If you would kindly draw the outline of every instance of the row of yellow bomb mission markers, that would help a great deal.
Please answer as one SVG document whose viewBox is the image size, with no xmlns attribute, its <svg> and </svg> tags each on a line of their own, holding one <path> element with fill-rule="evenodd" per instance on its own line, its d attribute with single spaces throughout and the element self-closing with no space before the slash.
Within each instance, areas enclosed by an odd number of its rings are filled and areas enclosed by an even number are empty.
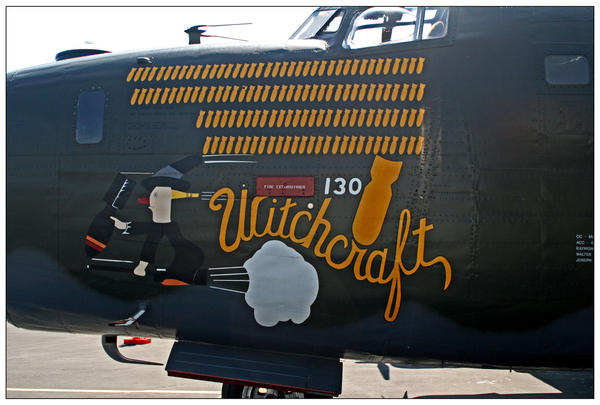
<svg viewBox="0 0 600 405">
<path fill-rule="evenodd" d="M 264 128 L 315 127 L 375 127 L 421 127 L 426 109 L 368 109 L 335 109 L 305 110 L 300 109 L 274 110 L 258 110 L 200 110 L 196 120 L 196 128 L 215 128 Z"/>
<path fill-rule="evenodd" d="M 304 77 L 352 75 L 409 74 L 421 74 L 426 58 L 407 57 L 405 58 L 348 59 L 327 60 L 241 63 L 194 65 L 176 65 L 157 67 L 135 67 L 130 70 L 126 78 L 126 82 L 179 80 L 202 79 L 257 78 L 294 77 Z"/>
<path fill-rule="evenodd" d="M 349 83 L 342 84 L 258 85 L 240 86 L 236 85 L 218 86 L 186 86 L 159 88 L 135 88 L 130 99 L 130 105 L 136 105 L 148 104 L 199 103 L 270 102 L 301 102 L 360 101 L 421 101 L 426 87 L 425 83 L 376 83 L 369 84 Z"/>
<path fill-rule="evenodd" d="M 256 136 L 207 136 L 203 148 L 203 154 L 225 154 L 238 153 L 248 154 L 285 154 L 316 154 L 338 154 L 342 155 L 349 154 L 381 154 L 418 155 L 422 153 L 424 145 L 424 137 L 366 136 L 281 136 L 276 137 Z"/>
</svg>

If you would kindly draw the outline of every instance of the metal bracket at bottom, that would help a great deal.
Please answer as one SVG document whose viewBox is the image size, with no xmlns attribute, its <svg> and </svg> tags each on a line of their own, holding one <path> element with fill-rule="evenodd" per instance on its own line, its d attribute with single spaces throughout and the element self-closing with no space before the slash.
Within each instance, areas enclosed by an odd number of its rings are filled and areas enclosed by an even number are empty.
<svg viewBox="0 0 600 405">
<path fill-rule="evenodd" d="M 102 345 L 104 350 L 109 357 L 116 361 L 124 363 L 136 364 L 157 365 L 163 366 L 163 363 L 159 363 L 141 360 L 126 358 L 119 350 L 117 344 L 117 335 L 102 335 Z"/>
</svg>

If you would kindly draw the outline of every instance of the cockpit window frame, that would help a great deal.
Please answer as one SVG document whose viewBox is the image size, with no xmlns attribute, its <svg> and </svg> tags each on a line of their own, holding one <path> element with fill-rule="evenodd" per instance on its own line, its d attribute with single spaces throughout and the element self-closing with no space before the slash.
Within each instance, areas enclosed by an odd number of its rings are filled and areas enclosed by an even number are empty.
<svg viewBox="0 0 600 405">
<path fill-rule="evenodd" d="M 339 14 L 340 8 L 338 7 L 332 7 L 330 8 L 320 8 L 314 11 L 300 26 L 290 37 L 290 40 L 298 40 L 315 38 L 315 36 L 333 20 Z M 325 14 L 325 18 L 324 18 L 316 24 L 312 21 L 320 14 Z M 306 29 L 311 28 L 310 31 Z"/>
<path fill-rule="evenodd" d="M 418 44 L 423 45 L 432 41 L 436 42 L 443 40 L 448 40 L 450 33 L 449 27 L 450 23 L 450 7 L 445 7 L 445 23 L 443 35 L 432 38 L 423 38 L 423 28 L 427 22 L 426 17 L 426 12 L 430 9 L 435 7 L 429 6 L 417 6 L 416 15 L 415 27 L 413 39 L 409 41 L 393 41 L 381 42 L 371 45 L 355 46 L 351 43 L 351 39 L 355 33 L 356 29 L 356 23 L 364 14 L 373 9 L 388 9 L 391 7 L 369 7 L 354 15 L 348 27 L 341 45 L 345 49 L 350 51 L 376 49 L 381 47 L 398 46 L 406 46 L 410 44 Z M 405 7 L 395 7 L 402 10 Z M 443 8 L 441 6 L 437 8 Z"/>
</svg>

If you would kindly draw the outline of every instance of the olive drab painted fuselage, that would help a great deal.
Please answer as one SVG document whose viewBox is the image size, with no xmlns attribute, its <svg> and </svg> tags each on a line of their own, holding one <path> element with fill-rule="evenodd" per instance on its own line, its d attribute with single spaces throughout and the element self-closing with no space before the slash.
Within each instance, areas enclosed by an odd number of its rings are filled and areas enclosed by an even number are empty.
<svg viewBox="0 0 600 405">
<path fill-rule="evenodd" d="M 85 56 L 7 74 L 7 313 L 9 321 L 24 328 L 98 334 L 115 333 L 109 323 L 135 313 L 140 303 L 148 306 L 135 334 L 334 358 L 376 356 L 388 358 L 522 366 L 591 366 L 593 362 L 593 8 L 433 8 L 415 8 L 416 22 L 396 25 L 416 30 L 412 41 L 386 37 L 385 22 L 377 44 L 358 45 L 360 21 L 376 26 L 381 11 L 359 8 L 321 8 L 326 17 L 339 18 L 339 28 L 316 27 L 311 35 L 276 44 L 190 45 L 184 48 Z"/>
</svg>

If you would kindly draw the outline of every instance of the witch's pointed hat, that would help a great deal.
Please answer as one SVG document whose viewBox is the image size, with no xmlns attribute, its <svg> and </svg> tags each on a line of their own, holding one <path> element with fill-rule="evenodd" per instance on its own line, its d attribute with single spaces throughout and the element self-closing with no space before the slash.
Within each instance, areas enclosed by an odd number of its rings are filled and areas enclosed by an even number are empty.
<svg viewBox="0 0 600 405">
<path fill-rule="evenodd" d="M 170 187 L 177 190 L 184 191 L 190 187 L 190 183 L 182 179 L 183 175 L 195 167 L 202 163 L 202 158 L 197 155 L 192 155 L 164 167 L 158 171 L 151 177 L 147 178 L 142 181 L 142 185 L 151 192 L 156 186 Z"/>
</svg>

